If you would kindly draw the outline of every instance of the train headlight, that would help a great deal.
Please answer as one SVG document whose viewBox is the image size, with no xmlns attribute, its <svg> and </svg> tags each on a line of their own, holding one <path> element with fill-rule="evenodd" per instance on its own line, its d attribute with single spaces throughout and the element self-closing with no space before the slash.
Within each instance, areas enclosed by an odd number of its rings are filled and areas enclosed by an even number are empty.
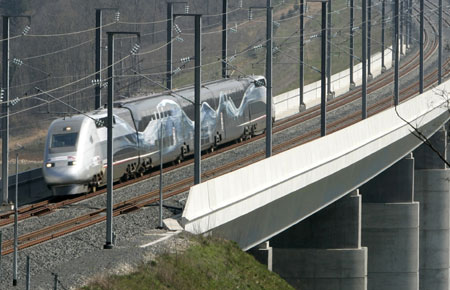
<svg viewBox="0 0 450 290">
<path fill-rule="evenodd" d="M 75 160 L 73 161 L 69 161 L 68 164 L 70 166 L 76 165 L 76 161 Z"/>
<path fill-rule="evenodd" d="M 47 162 L 45 166 L 48 168 L 54 167 L 55 164 L 50 162 L 48 162 L 48 164 Z"/>
</svg>

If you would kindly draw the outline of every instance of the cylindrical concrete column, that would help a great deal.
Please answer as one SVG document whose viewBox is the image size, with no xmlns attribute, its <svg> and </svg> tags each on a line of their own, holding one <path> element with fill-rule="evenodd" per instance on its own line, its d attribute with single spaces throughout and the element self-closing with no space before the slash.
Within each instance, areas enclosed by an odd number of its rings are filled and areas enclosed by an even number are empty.
<svg viewBox="0 0 450 290">
<path fill-rule="evenodd" d="M 419 204 L 415 202 L 409 203 L 363 203 L 362 224 L 362 244 L 368 248 L 368 289 L 377 290 L 381 289 L 386 290 L 409 290 L 418 289 L 419 279 L 418 267 L 419 265 Z"/>
<path fill-rule="evenodd" d="M 420 290 L 433 290 L 450 289 L 450 279 L 449 275 L 450 259 L 449 245 L 450 237 L 450 216 L 449 212 L 450 208 L 450 172 L 446 167 L 445 163 L 441 158 L 446 158 L 447 150 L 447 133 L 445 129 L 441 128 L 429 139 L 434 149 L 440 153 L 438 154 L 427 145 L 422 145 L 413 152 L 416 159 L 415 174 L 415 200 L 420 202 Z"/>
<path fill-rule="evenodd" d="M 361 248 L 361 195 L 353 193 L 343 198 L 275 237 L 271 241 L 273 252 L 273 271 L 277 273 L 294 287 L 304 290 L 337 290 L 362 290 L 367 289 L 367 248 Z"/>
<path fill-rule="evenodd" d="M 415 199 L 420 202 L 420 290 L 437 290 L 450 289 L 449 276 L 450 259 L 449 246 L 449 237 L 450 217 L 449 213 L 450 207 L 450 170 L 446 169 L 423 169 L 415 171 Z"/>
<path fill-rule="evenodd" d="M 290 284 L 297 289 L 308 290 L 363 290 L 367 289 L 367 248 L 346 249 L 312 249 L 290 248 L 274 248 L 273 253 L 274 257 L 273 270 L 277 273 Z"/>
</svg>

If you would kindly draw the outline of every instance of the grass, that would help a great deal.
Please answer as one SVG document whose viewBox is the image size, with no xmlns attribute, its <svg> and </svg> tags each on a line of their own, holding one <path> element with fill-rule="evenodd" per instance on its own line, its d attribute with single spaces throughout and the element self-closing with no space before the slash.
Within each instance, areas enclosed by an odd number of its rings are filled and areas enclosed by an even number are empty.
<svg viewBox="0 0 450 290">
<path fill-rule="evenodd" d="M 191 245 L 182 253 L 165 254 L 148 263 L 140 265 L 135 272 L 127 275 L 106 277 L 98 279 L 82 289 L 86 290 L 117 289 L 129 289 L 133 290 L 148 289 L 294 289 L 276 274 L 267 270 L 267 267 L 259 263 L 250 255 L 244 252 L 233 242 L 217 238 L 191 237 Z"/>
</svg>

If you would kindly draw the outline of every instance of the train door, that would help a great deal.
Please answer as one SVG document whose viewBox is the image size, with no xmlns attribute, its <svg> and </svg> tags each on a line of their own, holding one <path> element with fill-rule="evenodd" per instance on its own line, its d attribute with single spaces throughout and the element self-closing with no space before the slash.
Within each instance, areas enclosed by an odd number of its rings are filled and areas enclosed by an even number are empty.
<svg viewBox="0 0 450 290">
<path fill-rule="evenodd" d="M 226 100 L 225 104 L 223 111 L 223 117 L 224 129 L 226 138 L 226 141 L 234 140 L 242 136 L 243 132 L 243 127 L 241 126 L 246 118 L 245 113 L 238 109 L 235 104 L 233 100 L 234 95 L 240 93 L 239 91 L 235 91 L 230 93 L 226 96 Z"/>
<path fill-rule="evenodd" d="M 249 104 L 250 127 L 249 129 L 250 129 L 252 134 L 258 134 L 263 132 L 265 127 L 265 126 L 266 104 L 264 102 L 260 101 L 254 101 Z"/>
</svg>

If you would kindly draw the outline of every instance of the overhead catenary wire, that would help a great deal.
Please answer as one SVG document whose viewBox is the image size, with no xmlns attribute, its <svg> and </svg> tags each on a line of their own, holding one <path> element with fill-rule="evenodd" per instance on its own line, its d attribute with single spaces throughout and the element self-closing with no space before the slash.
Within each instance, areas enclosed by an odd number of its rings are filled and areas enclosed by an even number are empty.
<svg viewBox="0 0 450 290">
<path fill-rule="evenodd" d="M 97 29 L 102 28 L 108 27 L 112 25 L 117 24 L 117 22 L 110 22 L 112 23 L 105 24 L 98 28 L 96 27 L 89 28 L 84 30 L 68 32 L 64 33 L 48 34 L 28 34 L 23 37 L 43 37 L 45 38 L 54 37 L 71 36 L 85 33 L 97 30 Z"/>
<path fill-rule="evenodd" d="M 96 75 L 97 71 L 82 78 L 72 82 L 63 85 L 56 88 L 53 88 L 45 92 L 50 93 L 58 90 L 72 85 L 80 82 Z M 134 54 L 135 55 L 144 55 L 148 54 L 153 53 L 161 49 L 166 47 L 169 43 L 165 43 L 165 44 L 153 49 L 146 52 Z M 132 56 L 134 55 L 130 53 L 121 59 L 120 59 L 112 64 L 112 66 L 116 65 L 127 59 Z M 107 70 L 110 66 L 108 66 L 100 70 L 100 72 L 103 72 Z M 37 95 L 32 95 L 28 96 L 22 98 L 25 98 L 23 99 L 35 97 Z M 6 103 L 3 100 L 0 104 Z M 174 40 L 170 41 L 173 42 Z"/>
<path fill-rule="evenodd" d="M 72 82 L 72 84 L 82 81 L 84 79 L 90 78 L 88 77 L 92 75 L 88 75 L 83 78 L 83 79 Z M 224 30 L 218 30 L 220 31 L 215 31 L 209 32 L 209 34 L 218 33 Z M 144 52 L 137 55 L 142 55 L 150 53 L 151 52 Z M 246 21 L 242 23 L 239 25 L 243 25 L 248 23 L 250 21 Z M 164 22 L 168 20 L 164 20 L 160 22 Z M 42 80 L 39 81 L 41 81 L 48 80 L 46 79 Z M 344 29 L 342 28 L 335 28 L 338 29 Z M 125 60 L 123 59 L 119 61 L 118 62 Z M 252 21 L 255 22 L 259 22 L 257 21 Z M 188 35 L 186 32 L 185 35 Z M 57 87 L 55 90 L 58 89 Z M 334 12 L 333 10 L 332 14 Z M 377 5 L 372 5 L 375 6 Z M 274 39 L 276 38 L 275 36 Z M 292 18 L 294 18 L 293 16 Z M 164 29 L 163 31 L 165 31 Z M 250 48 L 249 50 L 251 50 Z M 36 57 L 38 57 L 37 55 Z M 189 70 L 188 68 L 187 70 Z M 163 74 L 162 72 L 161 74 Z M 298 17 L 298 14 L 297 15 Z"/>
<path fill-rule="evenodd" d="M 71 92 L 60 97 L 54 97 L 59 100 L 60 100 L 69 96 L 82 92 L 95 86 L 95 84 L 91 84 L 87 86 Z M 38 108 L 42 106 L 47 105 L 47 103 L 43 103 L 27 108 L 10 113 L 9 116 L 13 116 L 19 114 Z M 77 81 L 64 85 L 58 88 L 54 88 L 49 90 L 43 91 L 45 93 L 49 93 L 68 86 L 71 84 L 79 82 L 81 80 L 77 80 Z M 31 98 L 35 98 L 43 93 L 37 93 L 39 94 L 28 95 L 21 98 L 20 97 L 20 101 L 26 100 Z M 201 67 L 209 66 L 215 64 L 222 62 L 222 60 L 218 60 L 205 64 L 201 65 Z M 241 55 L 253 49 L 254 48 L 248 48 L 235 55 Z M 165 75 L 166 71 L 162 73 L 152 74 L 140 74 L 144 76 L 158 75 Z M 112 64 L 115 65 L 132 55 L 129 55 Z M 83 80 L 91 76 L 95 75 L 95 73 L 87 76 Z M 154 51 L 160 49 L 165 46 L 163 46 L 153 50 Z M 48 103 L 52 103 L 58 100 L 53 100 L 48 102 Z M 185 70 L 192 70 L 196 68 L 193 67 Z M 7 117 L 5 116 L 0 116 L 0 119 Z M 130 77 L 137 75 L 127 75 Z M 105 70 L 109 67 L 107 67 L 102 70 Z M 263 43 L 267 41 L 263 41 Z M 150 52 L 145 52 L 148 53 Z M 250 77 L 252 76 L 247 76 Z M 1 102 L 4 103 L 6 102 Z"/>
<path fill-rule="evenodd" d="M 34 59 L 48 56 L 71 50 L 72 49 L 80 47 L 89 43 L 93 42 L 93 39 L 90 39 L 90 40 L 68 47 L 58 50 L 43 54 L 39 55 L 22 58 L 24 60 L 30 60 Z"/>
</svg>

